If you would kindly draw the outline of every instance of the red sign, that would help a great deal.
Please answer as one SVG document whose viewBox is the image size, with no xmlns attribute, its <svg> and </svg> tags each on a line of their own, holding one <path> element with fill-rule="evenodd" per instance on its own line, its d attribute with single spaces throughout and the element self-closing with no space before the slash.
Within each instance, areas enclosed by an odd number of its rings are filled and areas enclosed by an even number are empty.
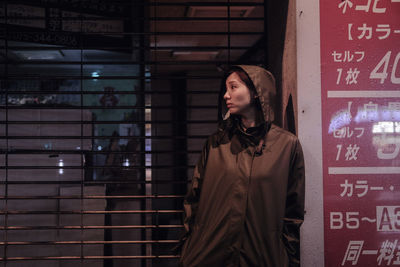
<svg viewBox="0 0 400 267">
<path fill-rule="evenodd" d="M 324 203 L 324 222 L 325 266 L 400 266 L 400 0 L 320 0 L 320 6 L 322 109 L 322 120 Z"/>
</svg>

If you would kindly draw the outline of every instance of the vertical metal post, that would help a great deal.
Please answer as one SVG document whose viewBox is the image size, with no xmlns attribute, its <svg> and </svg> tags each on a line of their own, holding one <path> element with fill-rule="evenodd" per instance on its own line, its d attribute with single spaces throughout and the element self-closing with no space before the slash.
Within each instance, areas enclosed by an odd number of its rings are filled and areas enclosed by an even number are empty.
<svg viewBox="0 0 400 267">
<path fill-rule="evenodd" d="M 230 20 L 230 4 L 230 0 L 227 0 L 227 20 L 228 18 L 227 22 L 228 40 L 228 67 L 230 67 L 231 63 L 231 37 Z"/>
<path fill-rule="evenodd" d="M 268 32 L 269 34 L 268 27 L 269 23 L 268 22 L 268 15 L 269 7 L 268 9 L 269 0 L 264 0 L 264 40 L 264 66 L 268 67 L 269 63 L 269 57 L 268 53 L 269 49 L 268 50 L 269 39 Z"/>
<path fill-rule="evenodd" d="M 145 49 L 147 42 L 146 35 L 141 34 L 139 37 L 139 61 L 140 63 L 139 68 L 140 84 L 139 88 L 140 92 L 137 96 L 138 101 L 137 102 L 139 106 L 147 106 L 146 91 L 147 87 L 146 82 L 147 82 L 146 73 L 146 67 L 145 63 L 147 58 Z M 136 32 L 146 32 L 146 27 L 147 25 L 145 19 L 148 14 L 147 11 L 146 0 L 133 0 L 137 4 L 133 13 L 137 23 L 137 26 L 133 27 Z M 148 154 L 146 152 L 146 142 L 149 141 L 145 138 L 146 134 L 146 107 L 141 111 L 140 118 L 142 122 L 139 126 L 141 139 L 140 151 L 145 153 L 140 153 L 140 166 L 146 166 L 146 158 Z M 143 195 L 146 195 L 151 188 L 152 183 L 148 183 L 147 174 L 147 168 L 140 168 L 140 178 L 143 182 L 139 192 Z M 140 200 L 141 210 L 149 210 L 149 201 L 146 197 Z M 145 213 L 141 213 L 141 225 L 147 225 L 149 215 Z M 148 255 L 148 244 L 141 245 L 141 255 Z M 143 228 L 141 231 L 141 240 L 147 240 L 147 229 Z M 143 257 L 141 261 L 141 266 L 151 266 L 150 261 L 148 261 Z"/>
<path fill-rule="evenodd" d="M 9 150 L 8 133 L 8 91 L 9 87 L 8 78 L 8 17 L 7 0 L 4 4 L 5 22 L 5 51 L 6 55 L 5 72 L 5 85 L 6 89 L 5 96 L 5 111 L 6 123 L 5 127 L 6 143 L 5 166 L 6 173 L 5 176 L 5 186 L 4 190 L 5 198 L 4 209 L 5 213 L 4 218 L 4 242 L 5 240 L 4 249 L 4 257 L 5 261 L 4 266 L 7 267 L 7 258 L 8 236 L 8 154 Z"/>
<path fill-rule="evenodd" d="M 83 248 L 84 246 L 82 242 L 84 239 L 84 226 L 83 222 L 84 220 L 83 216 L 84 208 L 84 184 L 83 153 L 84 149 L 83 144 L 83 135 L 84 137 L 83 126 L 83 85 L 84 87 L 83 80 L 83 51 L 84 47 L 83 36 L 83 14 L 80 10 L 80 29 L 79 33 L 80 47 L 80 100 L 80 114 L 81 126 L 80 131 L 81 139 L 80 137 L 81 143 L 80 149 L 81 165 L 81 172 L 80 195 L 80 224 L 81 228 L 80 230 L 81 238 L 80 253 L 81 257 L 80 262 L 83 267 L 84 250 Z"/>
</svg>

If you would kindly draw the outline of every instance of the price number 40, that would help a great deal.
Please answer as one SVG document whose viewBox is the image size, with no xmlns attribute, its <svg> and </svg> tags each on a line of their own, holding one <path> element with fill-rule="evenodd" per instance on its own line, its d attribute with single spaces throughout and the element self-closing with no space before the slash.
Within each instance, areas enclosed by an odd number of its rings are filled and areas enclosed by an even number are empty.
<svg viewBox="0 0 400 267">
<path fill-rule="evenodd" d="M 385 80 L 388 76 L 388 71 L 387 71 L 391 56 L 392 51 L 388 51 L 385 55 L 379 62 L 370 74 L 370 79 L 379 79 L 381 84 L 383 84 Z M 400 77 L 396 77 L 396 72 L 397 68 L 400 58 L 400 51 L 396 56 L 394 60 L 393 67 L 391 73 L 390 79 L 392 83 L 396 84 L 400 84 Z"/>
</svg>

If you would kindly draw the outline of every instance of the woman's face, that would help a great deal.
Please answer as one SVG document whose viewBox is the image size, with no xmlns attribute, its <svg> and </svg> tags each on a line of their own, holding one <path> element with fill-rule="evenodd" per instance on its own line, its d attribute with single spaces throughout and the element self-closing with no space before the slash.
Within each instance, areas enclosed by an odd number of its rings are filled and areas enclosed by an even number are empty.
<svg viewBox="0 0 400 267">
<path fill-rule="evenodd" d="M 224 99 L 229 110 L 231 114 L 235 114 L 240 115 L 248 109 L 251 105 L 251 99 L 252 97 L 249 89 L 241 79 L 237 73 L 233 72 L 234 73 L 230 74 L 226 80 L 226 91 L 224 95 Z"/>
</svg>

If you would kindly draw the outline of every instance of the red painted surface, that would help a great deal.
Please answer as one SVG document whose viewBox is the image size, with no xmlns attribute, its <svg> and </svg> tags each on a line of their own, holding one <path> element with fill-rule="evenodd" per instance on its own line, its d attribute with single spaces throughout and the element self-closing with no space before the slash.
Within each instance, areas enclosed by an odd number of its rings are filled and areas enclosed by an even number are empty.
<svg viewBox="0 0 400 267">
<path fill-rule="evenodd" d="M 340 1 L 320 0 L 321 59 L 323 154 L 325 266 L 400 266 L 400 0 L 362 0 Z"/>
</svg>

